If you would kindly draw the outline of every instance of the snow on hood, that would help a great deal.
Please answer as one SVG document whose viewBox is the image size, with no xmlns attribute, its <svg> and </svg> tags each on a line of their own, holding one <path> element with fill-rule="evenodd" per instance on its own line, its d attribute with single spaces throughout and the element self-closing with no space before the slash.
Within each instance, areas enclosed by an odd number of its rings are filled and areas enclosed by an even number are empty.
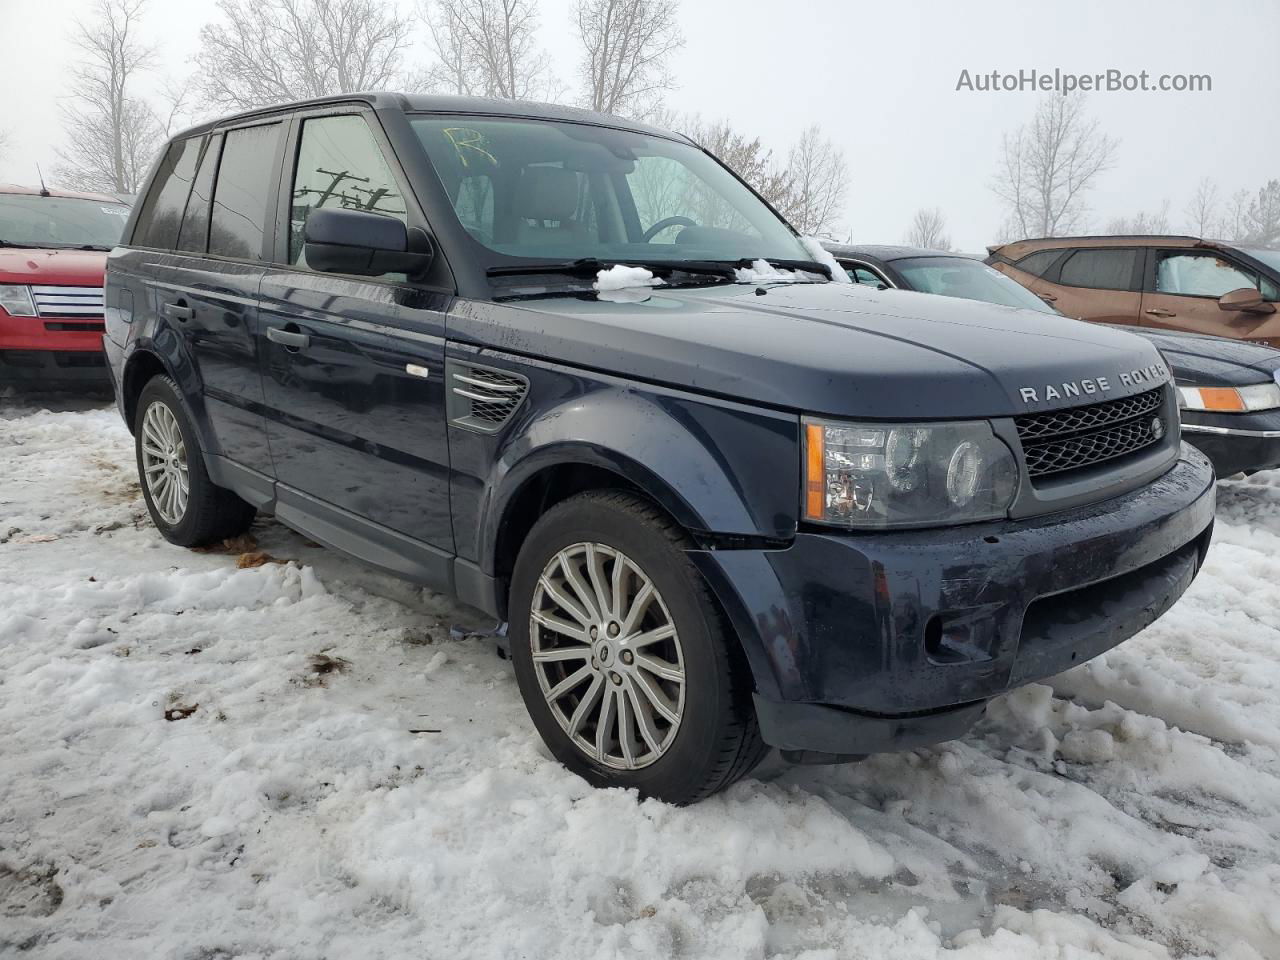
<svg viewBox="0 0 1280 960">
<path fill-rule="evenodd" d="M 629 288 L 657 286 L 665 282 L 654 276 L 652 272 L 644 268 L 617 264 L 609 268 L 600 270 L 593 285 L 594 289 L 601 292 L 624 290 Z"/>
</svg>

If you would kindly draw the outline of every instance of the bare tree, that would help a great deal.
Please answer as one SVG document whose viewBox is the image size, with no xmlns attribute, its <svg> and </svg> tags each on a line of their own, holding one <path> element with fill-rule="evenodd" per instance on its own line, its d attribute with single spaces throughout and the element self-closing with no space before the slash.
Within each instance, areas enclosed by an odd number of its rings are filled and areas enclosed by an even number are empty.
<svg viewBox="0 0 1280 960">
<path fill-rule="evenodd" d="M 799 141 L 789 151 L 786 168 L 790 188 L 783 214 L 801 234 L 823 238 L 831 236 L 837 219 L 842 212 L 847 192 L 848 167 L 842 151 L 822 135 L 821 128 L 815 124 L 805 129 Z"/>
<path fill-rule="evenodd" d="M 1250 204 L 1245 220 L 1245 232 L 1242 239 L 1250 243 L 1267 246 L 1280 246 L 1280 180 L 1272 180 L 1261 188 Z"/>
<path fill-rule="evenodd" d="M 1185 209 L 1189 232 L 1198 237 L 1205 237 L 1215 230 L 1219 221 L 1218 210 L 1218 190 L 1216 185 L 1207 175 L 1199 181 L 1195 192 Z"/>
<path fill-rule="evenodd" d="M 453 93 L 520 99 L 553 98 L 558 92 L 548 56 L 537 43 L 538 14 L 535 0 L 436 0 L 427 20 L 438 61 L 426 75 L 425 86 Z"/>
<path fill-rule="evenodd" d="M 226 23 L 207 23 L 200 31 L 201 46 L 198 57 L 205 99 L 218 107 L 240 109 L 318 96 L 399 85 L 403 55 L 411 42 L 412 20 L 381 0 L 218 0 L 217 7 Z"/>
<path fill-rule="evenodd" d="M 656 109 L 662 94 L 675 84 L 667 67 L 670 56 L 685 44 L 677 20 L 677 0 L 578 0 L 576 22 L 583 49 L 583 60 L 580 68 L 584 86 L 585 105 L 596 111 L 638 118 L 648 116 Z"/>
<path fill-rule="evenodd" d="M 946 218 L 939 207 L 925 209 L 921 208 L 916 212 L 906 239 L 907 244 L 918 247 L 948 251 L 952 249 L 951 238 L 946 232 Z"/>
<path fill-rule="evenodd" d="M 1214 231 L 1219 239 L 1233 241 L 1244 240 L 1248 231 L 1248 218 L 1251 196 L 1248 190 L 1240 189 L 1231 195 L 1226 204 L 1225 211 L 1218 221 Z"/>
<path fill-rule="evenodd" d="M 778 165 L 771 150 L 764 146 L 759 137 L 751 138 L 733 129 L 727 121 L 708 121 L 697 115 L 681 115 L 664 110 L 654 119 L 658 125 L 680 132 L 717 157 L 753 188 L 768 202 L 780 211 L 787 209 L 791 203 L 791 184 L 787 171 Z"/>
<path fill-rule="evenodd" d="M 1166 234 L 1170 232 L 1169 211 L 1169 201 L 1166 199 L 1159 211 L 1139 211 L 1132 216 L 1113 218 L 1108 224 L 1105 233 L 1113 235 L 1151 235 Z"/>
<path fill-rule="evenodd" d="M 1024 237 L 1060 235 L 1081 229 L 1087 209 L 1084 198 L 1098 176 L 1113 164 L 1119 142 L 1101 131 L 1098 122 L 1087 118 L 1081 94 L 1042 98 L 1031 122 L 1004 136 L 1001 160 L 992 187 L 1007 207 L 1006 232 Z"/>
<path fill-rule="evenodd" d="M 7 131 L 0 129 L 0 160 L 2 160 L 7 153 L 10 145 L 10 140 Z"/>
<path fill-rule="evenodd" d="M 145 0 L 98 0 L 95 19 L 89 23 L 77 23 L 74 39 L 85 55 L 83 62 L 72 70 L 72 101 L 60 108 L 69 146 L 57 151 L 60 162 L 53 172 L 58 180 L 72 187 L 125 194 L 136 193 L 163 135 L 150 105 L 132 95 L 133 81 L 153 63 L 154 49 L 141 41 L 138 33 Z"/>
</svg>

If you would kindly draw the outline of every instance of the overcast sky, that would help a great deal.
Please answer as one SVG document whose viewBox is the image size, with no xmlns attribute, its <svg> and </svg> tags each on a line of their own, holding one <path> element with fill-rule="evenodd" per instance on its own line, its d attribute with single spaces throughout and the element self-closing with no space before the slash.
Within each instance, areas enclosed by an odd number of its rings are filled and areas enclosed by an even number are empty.
<svg viewBox="0 0 1280 960">
<path fill-rule="evenodd" d="M 976 252 L 993 241 L 1003 215 L 989 187 L 1004 133 L 1030 118 L 1037 94 L 956 92 L 960 72 L 1046 71 L 1211 74 L 1212 93 L 1094 93 L 1088 109 L 1121 144 L 1117 161 L 1089 198 L 1094 224 L 1168 204 L 1173 229 L 1185 228 L 1184 209 L 1201 176 L 1212 176 L 1224 195 L 1280 177 L 1280 130 L 1275 111 L 1280 98 L 1279 0 L 1200 0 L 955 3 L 903 0 L 874 4 L 860 0 L 683 0 L 681 17 L 687 44 L 672 64 L 679 86 L 668 99 L 676 109 L 728 120 L 783 154 L 805 125 L 818 121 L 847 156 L 852 177 L 841 232 L 860 242 L 901 242 L 917 207 L 940 206 L 958 247 Z M 57 109 L 78 51 L 68 36 L 73 19 L 90 15 L 93 0 L 0 0 L 4 47 L 0 60 L 0 130 L 8 134 L 10 149 L 0 160 L 0 182 L 34 183 L 36 162 L 48 173 L 65 136 Z M 211 0 L 151 0 L 144 32 L 162 48 L 158 75 L 190 72 L 201 25 L 217 15 Z M 576 53 L 568 19 L 574 0 L 541 0 L 542 40 L 566 81 L 574 80 Z M 413 57 L 424 62 L 427 50 L 419 45 Z"/>
</svg>

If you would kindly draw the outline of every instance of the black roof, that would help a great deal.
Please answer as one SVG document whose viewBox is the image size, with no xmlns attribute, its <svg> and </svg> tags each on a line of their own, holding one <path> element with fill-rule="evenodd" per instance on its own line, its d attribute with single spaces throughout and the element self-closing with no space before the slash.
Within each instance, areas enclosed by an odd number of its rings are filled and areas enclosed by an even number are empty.
<svg viewBox="0 0 1280 960">
<path fill-rule="evenodd" d="M 919 247 L 869 244 L 841 244 L 824 242 L 823 247 L 836 256 L 856 257 L 861 256 L 873 258 L 883 262 L 916 257 L 945 256 L 969 258 L 968 254 Z"/>
<path fill-rule="evenodd" d="M 520 117 L 592 124 L 687 141 L 682 135 L 643 123 L 570 106 L 529 101 L 481 97 L 373 91 L 335 95 L 267 106 L 222 117 L 194 126 L 176 135 L 175 139 L 201 134 L 215 128 L 246 119 L 261 117 L 317 105 L 359 102 L 375 108 L 430 113 L 469 114 L 502 117 Z"/>
</svg>

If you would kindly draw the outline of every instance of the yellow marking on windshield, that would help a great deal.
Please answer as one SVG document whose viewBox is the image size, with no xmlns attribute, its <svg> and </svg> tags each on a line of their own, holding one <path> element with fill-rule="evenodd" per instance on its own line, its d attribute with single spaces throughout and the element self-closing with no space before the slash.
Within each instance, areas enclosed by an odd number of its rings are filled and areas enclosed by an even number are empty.
<svg viewBox="0 0 1280 960">
<path fill-rule="evenodd" d="M 482 146 L 487 141 L 482 133 L 472 128 L 456 127 L 443 129 L 444 134 L 449 138 L 455 149 L 455 153 L 464 168 L 469 168 L 471 158 L 469 153 L 473 152 L 484 157 L 495 167 L 499 165 L 497 159 Z"/>
</svg>

